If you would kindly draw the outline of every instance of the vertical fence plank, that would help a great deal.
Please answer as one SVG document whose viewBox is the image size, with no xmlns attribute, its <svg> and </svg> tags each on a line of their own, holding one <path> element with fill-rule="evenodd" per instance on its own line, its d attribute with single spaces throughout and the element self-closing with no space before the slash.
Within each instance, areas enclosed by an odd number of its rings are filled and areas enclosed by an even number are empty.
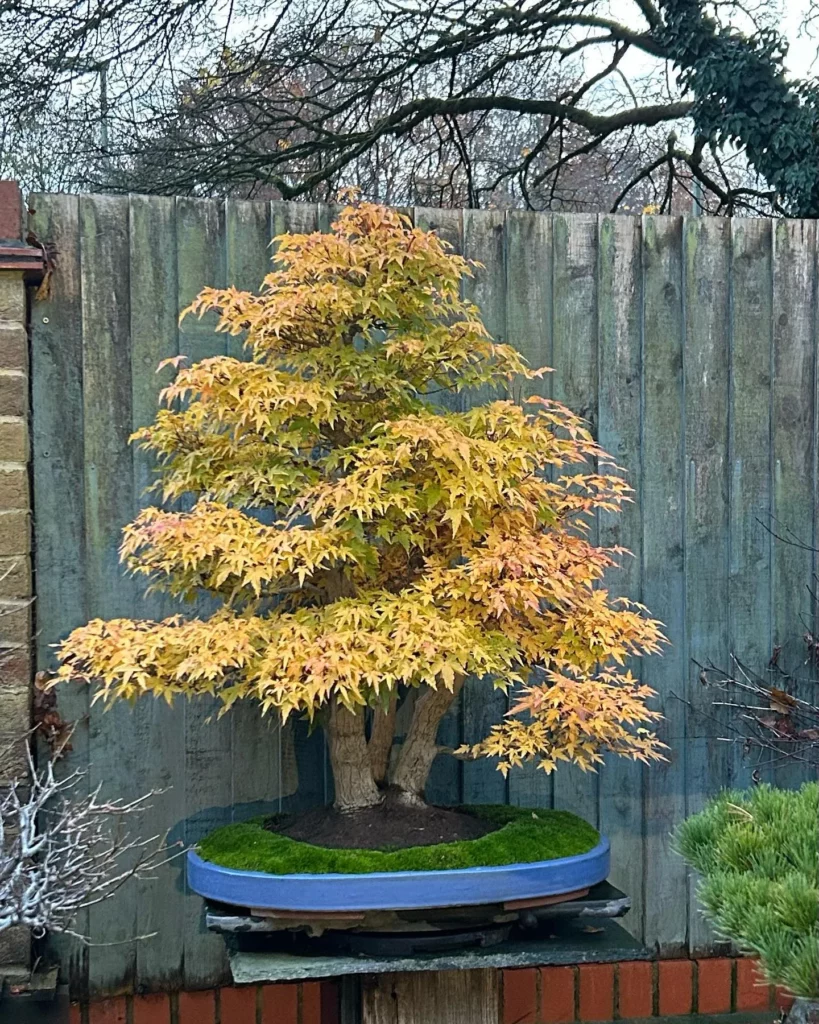
<svg viewBox="0 0 819 1024">
<path fill-rule="evenodd" d="M 295 804 L 305 786 L 305 773 L 300 773 L 297 751 L 297 738 L 303 735 L 308 747 L 308 755 L 314 750 L 314 756 L 308 758 L 310 769 L 306 777 L 316 788 L 308 799 L 306 807 L 326 801 L 328 796 L 323 777 L 323 765 L 326 758 L 324 739 L 319 729 L 313 736 L 308 736 L 306 726 L 302 725 L 302 733 L 299 735 L 299 725 L 292 716 L 285 725 L 276 724 L 278 733 L 275 747 L 278 761 L 277 798 L 277 811 L 282 812 L 285 798 L 289 798 L 291 805 Z M 266 220 L 270 235 L 265 252 L 265 267 L 263 276 L 275 269 L 274 257 L 278 244 L 273 239 L 288 231 L 295 233 L 310 233 L 317 228 L 317 209 L 314 203 L 286 203 L 273 201 L 267 204 Z M 253 263 L 258 274 L 260 267 Z M 259 287 L 263 278 L 254 286 Z"/>
<path fill-rule="evenodd" d="M 206 833 L 230 820 L 232 789 L 231 778 L 232 756 L 231 729 L 228 716 L 217 720 L 219 705 L 215 698 L 199 697 L 185 704 L 185 784 L 186 814 L 184 836 L 187 845 L 195 844 Z M 210 200 L 178 199 L 176 203 L 178 309 L 186 307 L 204 286 L 225 286 L 225 237 L 223 204 Z M 204 906 L 201 898 L 188 891 L 185 906 L 186 924 L 184 962 L 185 985 L 193 988 L 212 984 L 221 977 L 228 977 L 224 944 L 220 937 L 207 932 L 204 922 Z M 179 351 L 188 356 L 191 364 L 206 357 L 225 354 L 225 335 L 214 333 L 215 314 L 208 314 L 200 320 L 188 316 L 179 327 Z M 190 610 L 196 614 L 208 615 L 212 608 L 203 600 Z"/>
<path fill-rule="evenodd" d="M 320 770 L 320 775 L 322 798 L 321 802 L 328 804 L 334 800 L 334 785 L 325 735 L 322 729 L 317 729 L 311 738 L 314 742 L 317 752 L 320 752 L 320 762 L 316 762 Z M 334 203 L 317 203 L 316 207 L 317 219 L 317 229 L 323 233 L 328 233 L 333 230 L 333 226 L 339 214 L 344 208 L 342 204 Z M 309 770 L 314 770 L 314 765 L 312 759 L 309 763 Z"/>
<path fill-rule="evenodd" d="M 177 355 L 177 301 L 175 211 L 174 199 L 134 196 L 130 198 L 130 324 L 133 430 L 151 423 L 157 414 L 159 389 L 173 378 L 173 370 L 156 371 L 162 360 Z M 159 790 L 141 823 L 145 835 L 169 833 L 169 841 L 181 841 L 185 806 L 184 705 L 179 697 L 171 708 L 162 700 L 145 698 L 134 708 L 134 728 L 141 749 L 161 752 L 161 756 L 141 757 L 135 772 L 141 791 Z M 183 859 L 178 859 L 157 870 L 154 877 L 137 883 L 137 934 L 150 937 L 137 942 L 137 984 L 153 988 L 180 987 L 183 975 L 184 917 Z M 155 478 L 153 457 L 135 446 L 132 451 L 135 487 L 133 511 L 156 502 L 156 496 L 145 491 Z M 134 613 L 139 617 L 161 619 L 183 610 L 169 595 L 141 595 Z"/>
<path fill-rule="evenodd" d="M 128 441 L 132 426 L 129 269 L 129 206 L 126 198 L 96 196 L 80 198 L 82 295 L 84 436 L 88 613 L 91 617 L 113 618 L 135 614 L 136 584 L 122 573 L 117 554 L 123 526 L 132 518 L 135 505 L 132 457 Z M 90 709 L 90 733 L 89 782 L 92 788 L 103 784 L 105 794 L 127 799 L 139 795 L 135 789 L 136 768 L 144 753 L 136 740 L 134 712 L 127 704 L 117 703 L 108 711 L 99 702 Z M 136 900 L 134 887 L 124 887 L 115 901 L 90 908 L 90 935 L 103 936 L 110 945 L 92 946 L 90 953 L 90 985 L 103 991 L 132 986 L 136 968 Z"/>
<path fill-rule="evenodd" d="M 553 254 L 552 219 L 546 215 L 534 215 L 520 211 L 510 211 L 507 219 L 506 302 L 506 340 L 523 354 L 533 369 L 552 365 Z M 554 777 L 547 775 L 532 762 L 511 771 L 508 782 L 510 803 L 522 806 L 549 807 L 553 804 Z M 539 380 L 521 382 L 514 387 L 514 398 L 521 403 L 530 395 L 552 396 L 554 374 L 549 373 Z"/>
<path fill-rule="evenodd" d="M 318 209 L 318 203 L 291 203 L 275 201 L 271 203 L 270 214 L 274 237 L 285 233 L 302 234 L 308 234 L 319 230 Z"/>
<path fill-rule="evenodd" d="M 261 716 L 257 702 L 239 702 L 229 715 L 232 734 L 232 813 L 235 820 L 243 820 L 253 816 L 278 810 L 283 794 L 282 769 L 281 728 L 275 715 Z M 226 267 L 227 283 L 242 290 L 258 292 L 265 277 L 271 268 L 272 251 L 270 244 L 273 233 L 270 204 L 233 200 L 226 202 Z M 241 338 L 228 338 L 228 354 L 240 359 L 246 356 Z M 292 780 L 288 790 L 293 791 Z"/>
<path fill-rule="evenodd" d="M 55 662 L 52 645 L 87 620 L 84 479 L 81 280 L 78 197 L 65 195 L 31 196 L 32 213 L 30 226 L 36 236 L 54 245 L 59 257 L 47 292 L 32 303 L 31 328 L 31 370 L 33 502 L 36 511 L 34 556 L 36 643 L 36 669 L 51 670 Z M 89 753 L 89 692 L 85 684 L 63 684 L 56 692 L 60 715 L 74 728 L 71 754 L 57 766 L 60 773 L 87 769 Z M 51 936 L 49 941 L 74 991 L 83 992 L 87 984 L 87 947 L 67 936 Z M 88 911 L 80 913 L 75 928 L 79 934 L 88 934 Z M 76 792 L 86 792 L 85 782 Z"/>
<path fill-rule="evenodd" d="M 725 663 L 728 657 L 727 620 L 728 586 L 728 425 L 730 304 L 729 287 L 730 257 L 730 221 L 711 218 L 688 218 L 684 225 L 685 301 L 684 355 L 686 508 L 685 558 L 686 574 L 686 690 L 678 695 L 687 699 L 688 717 L 685 737 L 686 783 L 686 814 L 694 813 L 731 778 L 733 751 L 729 744 L 715 742 L 710 724 L 712 694 L 700 684 L 698 664 Z M 689 950 L 699 951 L 708 947 L 714 939 L 697 905 L 694 890 L 697 880 L 692 873 L 689 879 Z"/>
<path fill-rule="evenodd" d="M 778 663 L 792 669 L 804 662 L 807 655 L 802 638 L 808 629 L 813 630 L 814 609 L 808 589 L 816 592 L 813 522 L 817 502 L 813 471 L 816 448 L 815 388 L 816 384 L 816 221 L 781 221 L 776 224 L 773 292 L 772 425 L 773 482 L 773 512 L 775 532 L 786 539 L 772 541 L 772 644 L 782 648 Z M 775 765 L 774 777 L 776 784 L 794 788 L 809 776 L 809 767 L 786 756 Z M 799 682 L 785 685 L 800 698 L 816 700 L 816 664 L 797 669 Z"/>
<path fill-rule="evenodd" d="M 318 220 L 317 225 L 317 229 L 324 233 L 330 232 L 335 221 L 343 206 L 337 203 L 330 203 L 322 202 L 316 204 L 317 216 Z"/>
<path fill-rule="evenodd" d="M 319 728 L 311 732 L 304 721 L 293 721 L 282 734 L 282 776 L 288 781 L 281 795 L 288 797 L 285 806 L 288 811 L 296 811 L 324 804 L 332 799 L 332 789 L 328 787 L 325 769 L 326 751 L 322 732 Z M 319 229 L 319 206 L 314 203 L 295 203 L 273 202 L 271 206 L 270 218 L 273 236 L 277 236 L 284 233 L 309 234 Z M 287 756 L 291 751 L 292 740 L 292 760 Z"/>
<path fill-rule="evenodd" d="M 627 480 L 635 492 L 633 503 L 625 505 L 621 515 L 599 514 L 599 542 L 606 547 L 623 546 L 633 554 L 620 559 L 622 567 L 611 572 L 606 581 L 616 595 L 638 601 L 642 600 L 640 495 L 641 379 L 642 339 L 641 335 L 642 273 L 640 220 L 636 218 L 605 216 L 599 220 L 599 289 L 598 312 L 599 350 L 599 443 L 624 469 Z M 610 757 L 600 773 L 600 829 L 612 842 L 612 881 L 632 897 L 632 910 L 623 923 L 639 937 L 642 929 L 643 844 L 642 840 L 643 770 L 640 764 Z M 631 668 L 639 678 L 643 669 L 639 660 Z"/>
<path fill-rule="evenodd" d="M 450 251 L 459 254 L 463 254 L 463 224 L 462 211 L 455 209 L 445 209 L 417 207 L 412 210 L 412 217 L 414 225 L 423 231 L 432 231 L 450 247 Z"/>
<path fill-rule="evenodd" d="M 506 217 L 506 341 L 517 349 L 526 359 L 531 368 L 552 367 L 554 354 L 552 341 L 553 301 L 553 225 L 551 216 L 511 210 Z M 513 388 L 513 397 L 520 403 L 532 394 L 551 398 L 554 387 L 554 373 L 547 373 L 540 379 L 517 382 Z"/>
<path fill-rule="evenodd" d="M 426 787 L 427 799 L 436 804 L 455 805 L 463 801 L 463 764 L 447 754 L 437 757 L 433 764 Z M 413 224 L 424 231 L 432 231 L 450 246 L 453 252 L 463 255 L 463 224 L 460 210 L 417 208 L 413 212 Z M 440 725 L 438 736 L 440 745 L 453 749 L 459 746 L 463 739 L 462 713 L 463 709 L 463 695 L 460 695 L 447 712 Z M 460 396 L 445 392 L 433 399 L 451 410 L 457 408 Z"/>
<path fill-rule="evenodd" d="M 553 223 L 554 258 L 553 269 L 554 321 L 553 328 L 554 396 L 587 421 L 596 434 L 598 411 L 598 350 L 597 273 L 598 247 L 596 215 L 555 215 Z M 593 824 L 597 824 L 599 775 L 585 772 L 573 765 L 562 765 L 554 776 L 554 807 L 573 811 Z M 597 538 L 597 527 L 593 525 L 589 535 L 594 543 Z"/>
<path fill-rule="evenodd" d="M 683 395 L 681 222 L 677 218 L 647 217 L 643 222 L 644 301 L 643 306 L 643 428 L 642 461 L 643 598 L 651 613 L 664 622 L 666 635 L 673 641 L 662 657 L 648 658 L 643 667 L 644 680 L 657 690 L 665 718 L 657 731 L 669 746 L 667 763 L 649 767 L 645 774 L 644 833 L 644 935 L 646 943 L 670 953 L 684 950 L 687 932 L 687 889 L 685 865 L 671 850 L 670 834 L 685 814 L 684 705 L 670 695 L 673 690 L 680 692 L 686 677 L 684 645 L 684 596 Z"/>
<path fill-rule="evenodd" d="M 497 341 L 505 341 L 506 323 L 504 217 L 501 211 L 465 211 L 463 215 L 464 255 L 483 264 L 464 285 L 467 296 L 478 305 L 489 333 Z M 465 743 L 473 743 L 485 737 L 492 725 L 501 720 L 507 708 L 507 697 L 503 690 L 495 688 L 491 681 L 469 678 L 462 691 L 463 729 Z M 505 803 L 507 798 L 507 784 L 493 760 L 482 758 L 463 764 L 463 798 L 468 803 Z M 488 387 L 480 387 L 462 395 L 470 406 L 500 397 Z"/>
<path fill-rule="evenodd" d="M 772 222 L 768 220 L 733 220 L 732 225 L 732 275 L 730 473 L 729 589 L 728 600 L 730 654 L 765 677 L 771 654 L 771 547 L 770 524 L 771 500 L 771 377 L 770 372 L 772 316 Z M 733 710 L 716 711 L 704 731 L 738 738 L 733 760 L 738 775 L 737 784 L 743 787 L 751 783 L 750 772 L 770 757 L 759 758 L 759 753 L 743 758 L 741 728 Z M 719 691 L 710 692 L 711 700 L 726 699 Z M 767 768 L 761 767 L 762 775 L 772 780 Z M 718 666 L 729 672 L 732 665 Z"/>
</svg>

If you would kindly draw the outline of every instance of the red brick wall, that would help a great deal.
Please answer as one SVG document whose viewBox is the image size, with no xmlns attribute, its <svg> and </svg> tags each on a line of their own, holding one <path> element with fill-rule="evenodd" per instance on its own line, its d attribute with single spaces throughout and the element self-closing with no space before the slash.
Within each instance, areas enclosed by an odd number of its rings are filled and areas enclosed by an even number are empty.
<svg viewBox="0 0 819 1024">
<path fill-rule="evenodd" d="M 338 987 L 332 982 L 300 983 L 234 987 L 208 991 L 122 996 L 85 1005 L 73 1004 L 71 1010 L 71 1024 L 331 1024 L 338 1024 Z"/>
<path fill-rule="evenodd" d="M 686 959 L 536 968 L 503 971 L 502 1024 L 571 1024 L 575 1022 L 604 1022 L 657 1017 L 772 1010 L 790 1005 L 788 997 L 761 983 L 752 961 L 726 958 L 691 961 Z"/>
<path fill-rule="evenodd" d="M 760 983 L 753 961 L 719 958 L 703 960 L 674 960 L 517 969 L 502 971 L 502 1004 L 499 1024 L 566 1024 L 648 1019 L 655 1017 L 774 1010 L 788 1007 L 792 999 Z M 73 1004 L 71 1024 L 338 1024 L 338 987 L 333 981 L 224 988 L 214 991 L 124 996 L 82 1006 Z"/>
</svg>

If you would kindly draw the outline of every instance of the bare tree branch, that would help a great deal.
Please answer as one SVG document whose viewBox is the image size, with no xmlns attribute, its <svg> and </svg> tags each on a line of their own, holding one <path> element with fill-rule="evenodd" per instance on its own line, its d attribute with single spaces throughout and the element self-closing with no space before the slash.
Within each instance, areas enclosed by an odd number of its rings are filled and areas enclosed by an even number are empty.
<svg viewBox="0 0 819 1024">
<path fill-rule="evenodd" d="M 0 932 L 17 925 L 30 927 L 38 937 L 46 932 L 71 932 L 81 910 L 112 898 L 129 879 L 148 876 L 180 851 L 173 852 L 158 835 L 143 839 L 131 834 L 125 826 L 146 808 L 155 791 L 134 800 L 103 800 L 100 786 L 84 796 L 78 792 L 85 773 L 77 770 L 58 780 L 51 758 L 43 768 L 37 768 L 26 743 L 27 769 L 26 775 L 11 782 L 0 794 Z"/>
<path fill-rule="evenodd" d="M 819 153 L 814 153 L 819 92 L 813 83 L 788 80 L 783 71 L 783 42 L 773 29 L 773 1 L 625 0 L 610 11 L 596 0 L 544 0 L 510 5 L 491 0 L 434 0 L 421 6 L 394 0 L 127 0 L 100 0 L 88 11 L 79 0 L 55 0 L 45 8 L 29 0 L 0 0 L 0 84 L 8 86 L 0 106 L 0 157 L 39 183 L 52 174 L 62 187 L 211 195 L 238 195 L 331 200 L 339 187 L 355 184 L 371 199 L 397 204 L 525 206 L 537 208 L 690 207 L 692 179 L 703 185 L 702 207 L 714 213 L 819 211 Z M 669 132 L 690 136 L 692 124 L 709 144 L 705 153 L 666 145 Z M 53 161 L 41 161 L 43 133 L 60 142 Z M 744 153 L 744 160 L 724 160 L 727 143 Z M 645 73 L 625 75 L 635 53 Z M 742 36 L 733 23 L 740 13 L 750 32 Z M 21 149 L 29 155 L 23 163 L 11 154 Z"/>
</svg>

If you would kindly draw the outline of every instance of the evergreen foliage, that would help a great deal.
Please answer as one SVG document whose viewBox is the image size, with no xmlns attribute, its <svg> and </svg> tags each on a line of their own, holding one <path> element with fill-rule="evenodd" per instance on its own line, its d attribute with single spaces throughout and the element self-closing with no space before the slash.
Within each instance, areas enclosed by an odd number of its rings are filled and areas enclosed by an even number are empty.
<svg viewBox="0 0 819 1024">
<path fill-rule="evenodd" d="M 797 792 L 762 785 L 747 792 L 726 792 L 682 824 L 675 839 L 680 853 L 703 876 L 698 892 L 706 914 L 721 934 L 758 956 L 769 980 L 809 999 L 819 996 L 819 783 L 807 783 Z"/>
<path fill-rule="evenodd" d="M 698 0 L 660 0 L 664 23 L 659 36 L 679 69 L 679 84 L 696 98 L 690 114 L 701 137 L 719 148 L 729 142 L 744 150 L 751 165 L 777 195 L 787 216 L 814 218 L 819 214 L 819 88 L 815 80 L 792 81 L 786 71 L 787 40 L 772 27 L 763 27 L 749 37 L 731 27 L 719 25 Z"/>
</svg>

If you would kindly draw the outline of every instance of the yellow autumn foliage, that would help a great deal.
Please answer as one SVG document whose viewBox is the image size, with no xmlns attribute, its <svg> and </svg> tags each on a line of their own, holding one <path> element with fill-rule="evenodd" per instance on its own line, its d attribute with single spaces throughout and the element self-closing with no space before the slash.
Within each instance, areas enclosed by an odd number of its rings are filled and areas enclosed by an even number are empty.
<svg viewBox="0 0 819 1024">
<path fill-rule="evenodd" d="M 383 706 L 399 686 L 454 689 L 464 677 L 489 677 L 512 693 L 510 716 L 464 754 L 496 756 L 502 770 L 532 758 L 547 772 L 563 760 L 591 769 L 607 750 L 646 761 L 660 756 L 661 745 L 646 727 L 659 716 L 645 704 L 653 693 L 625 668 L 626 659 L 659 650 L 663 634 L 644 608 L 610 596 L 602 580 L 623 553 L 593 545 L 587 529 L 599 510 L 617 512 L 630 495 L 626 483 L 579 418 L 557 402 L 536 397 L 521 407 L 502 397 L 513 380 L 540 377 L 512 347 L 491 340 L 474 305 L 461 297 L 461 282 L 473 265 L 390 209 L 363 203 L 344 209 L 330 233 L 280 236 L 273 269 L 257 293 L 205 288 L 183 316 L 218 312 L 217 330 L 244 337 L 248 361 L 217 356 L 178 370 L 154 423 L 134 436 L 158 460 L 157 492 L 166 504 L 186 495 L 188 511 L 148 507 L 125 529 L 121 556 L 129 570 L 184 600 L 206 591 L 220 600 L 220 609 L 208 618 L 173 617 L 164 621 L 96 620 L 74 631 L 61 646 L 59 677 L 88 680 L 103 700 L 216 694 L 227 709 L 239 699 L 253 699 L 262 711 L 313 716 L 336 700 L 351 710 Z M 439 398 L 481 385 L 497 388 L 498 400 L 466 411 L 448 411 Z"/>
</svg>

